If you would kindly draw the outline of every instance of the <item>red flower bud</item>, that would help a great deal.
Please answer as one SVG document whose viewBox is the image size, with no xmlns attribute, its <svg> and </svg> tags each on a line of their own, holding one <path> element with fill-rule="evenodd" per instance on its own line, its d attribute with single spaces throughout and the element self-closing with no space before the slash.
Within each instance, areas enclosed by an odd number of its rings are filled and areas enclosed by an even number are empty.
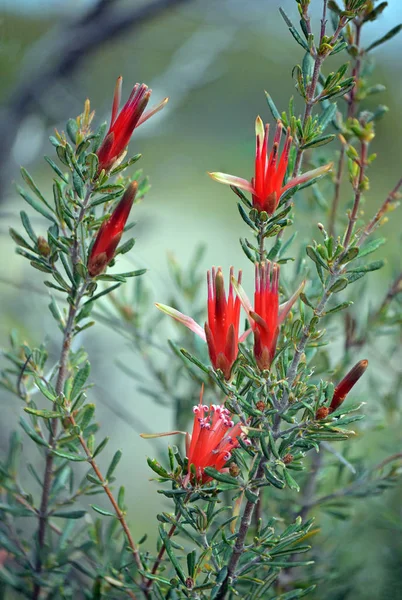
<svg viewBox="0 0 402 600">
<path fill-rule="evenodd" d="M 368 360 L 361 360 L 353 367 L 336 387 L 334 393 L 329 409 L 330 414 L 331 413 L 338 409 L 341 405 L 349 392 L 365 372 L 368 366 Z"/>
<path fill-rule="evenodd" d="M 122 198 L 110 216 L 102 223 L 92 247 L 88 262 L 88 271 L 90 276 L 94 277 L 102 273 L 113 258 L 116 249 L 119 243 L 133 203 L 137 191 L 138 185 L 134 180 L 127 188 Z"/>
<path fill-rule="evenodd" d="M 129 142 L 135 128 L 143 123 L 154 114 L 163 108 L 168 99 L 166 98 L 157 106 L 145 113 L 143 113 L 149 101 L 151 94 L 151 90 L 144 84 L 136 84 L 133 89 L 126 103 L 118 115 L 121 96 L 122 77 L 119 77 L 116 84 L 113 101 L 110 127 L 102 143 L 97 152 L 99 163 L 99 172 L 103 169 L 110 170 L 125 150 Z"/>
</svg>

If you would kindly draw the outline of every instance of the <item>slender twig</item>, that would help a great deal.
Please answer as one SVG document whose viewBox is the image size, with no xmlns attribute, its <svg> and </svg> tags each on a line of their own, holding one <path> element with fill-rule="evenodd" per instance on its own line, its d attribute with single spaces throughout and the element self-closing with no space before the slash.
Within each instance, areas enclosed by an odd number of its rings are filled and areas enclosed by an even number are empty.
<svg viewBox="0 0 402 600">
<path fill-rule="evenodd" d="M 335 181 L 334 192 L 334 197 L 332 203 L 330 216 L 328 230 L 329 235 L 332 236 L 335 234 L 335 227 L 336 217 L 340 199 L 340 193 L 344 166 L 345 156 L 345 146 L 346 145 L 342 144 L 339 157 L 338 164 Z"/>
<path fill-rule="evenodd" d="M 344 239 L 343 244 L 346 249 L 349 245 L 357 218 L 359 208 L 363 189 L 363 185 L 365 174 L 365 169 L 367 165 L 367 157 L 368 143 L 364 140 L 362 140 L 361 145 L 361 149 L 359 161 L 359 175 L 358 180 L 356 185 L 354 203 L 351 212 L 350 212 L 348 225 Z"/>
<path fill-rule="evenodd" d="M 164 555 L 166 551 L 166 546 L 163 542 L 151 571 L 151 575 L 155 575 L 163 559 Z M 170 529 L 167 534 L 169 539 L 174 535 L 177 526 L 173 523 Z M 153 584 L 153 580 L 149 579 L 146 585 L 145 589 L 149 591 Z M 179 511 L 176 515 L 177 522 L 181 517 L 181 513 Z"/>
<path fill-rule="evenodd" d="M 302 129 L 304 132 L 308 119 L 311 117 L 313 108 L 319 99 L 316 95 L 317 87 L 322 66 L 329 53 L 329 50 L 319 53 L 319 49 L 324 39 L 326 32 L 326 24 L 327 0 L 324 0 L 320 32 L 320 40 L 318 48 L 315 45 L 312 50 L 312 54 L 314 58 L 314 64 L 312 78 L 310 83 L 306 89 L 305 108 L 302 123 Z M 303 140 L 300 140 L 295 159 L 293 171 L 291 177 L 293 178 L 297 176 L 301 170 L 302 162 L 305 150 L 303 148 Z M 330 44 L 335 44 L 339 37 L 347 22 L 347 18 L 341 17 L 337 27 L 331 39 Z M 285 230 L 283 227 L 279 232 L 276 238 L 276 244 L 283 238 Z M 289 207 L 292 202 L 292 197 L 285 202 L 285 207 Z"/>
<path fill-rule="evenodd" d="M 86 443 L 84 438 L 81 433 L 78 437 L 79 442 L 88 459 L 88 462 L 92 468 L 101 484 L 116 514 L 116 516 L 120 522 L 125 534 L 135 562 L 140 571 L 143 567 L 139 551 L 134 541 L 133 537 L 129 528 L 123 512 L 120 508 L 111 491 L 107 481 L 104 477 L 92 455 L 92 454 Z M 73 428 L 77 427 L 77 424 L 73 415 L 69 414 L 67 417 Z M 148 597 L 148 593 L 144 595 Z"/>
<path fill-rule="evenodd" d="M 357 49 L 357 54 L 352 72 L 355 83 L 350 92 L 347 99 L 348 104 L 347 117 L 349 119 L 354 118 L 356 111 L 357 104 L 356 99 L 356 94 L 358 90 L 359 81 L 362 62 L 362 52 L 360 46 L 361 31 L 362 23 L 359 19 L 355 19 L 354 23 L 355 27 L 355 37 L 354 44 Z M 340 191 L 343 171 L 346 153 L 346 148 L 344 144 L 342 144 L 338 164 L 337 173 L 335 181 L 334 196 L 332 203 L 328 229 L 329 235 L 335 235 L 335 225 L 340 196 Z"/>
<path fill-rule="evenodd" d="M 383 217 L 387 210 L 390 204 L 395 201 L 398 197 L 398 193 L 402 185 L 402 179 L 401 177 L 393 189 L 389 194 L 379 209 L 376 214 L 368 224 L 360 236 L 356 244 L 359 248 L 363 244 L 366 239 L 375 229 Z"/>
<path fill-rule="evenodd" d="M 380 470 L 384 467 L 391 462 L 394 462 L 395 460 L 402 459 L 402 452 L 400 452 L 389 456 L 382 461 L 380 463 L 373 467 L 373 470 Z"/>
<path fill-rule="evenodd" d="M 48 507 L 50 490 L 53 474 L 54 450 L 56 445 L 57 423 L 57 419 L 53 419 L 50 424 L 50 430 L 48 442 L 48 448 L 46 452 L 45 470 L 44 474 L 41 501 L 39 510 L 38 547 L 35 570 L 39 577 L 42 571 L 43 559 L 43 555 L 48 517 Z M 67 362 L 71 344 L 75 317 L 77 310 L 77 304 L 70 305 L 68 317 L 63 336 L 62 347 L 59 363 L 59 368 L 55 391 L 58 397 L 63 391 L 67 373 Z M 33 596 L 33 600 L 38 600 L 41 590 L 40 581 L 36 581 L 34 587 Z"/>
<path fill-rule="evenodd" d="M 303 522 L 305 520 L 309 511 L 311 503 L 316 491 L 317 485 L 317 477 L 322 464 L 322 460 L 323 458 L 322 453 L 318 453 L 314 452 L 313 454 L 308 477 L 306 483 L 303 488 L 303 494 L 301 508 L 294 517 L 300 516 Z"/>
</svg>

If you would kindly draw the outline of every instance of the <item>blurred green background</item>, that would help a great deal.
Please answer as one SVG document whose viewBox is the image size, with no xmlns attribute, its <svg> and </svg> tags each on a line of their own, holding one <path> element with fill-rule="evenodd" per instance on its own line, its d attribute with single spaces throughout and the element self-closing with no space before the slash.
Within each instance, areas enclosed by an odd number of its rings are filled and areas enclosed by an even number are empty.
<svg viewBox="0 0 402 600">
<path fill-rule="evenodd" d="M 290 0 L 235 0 L 179 2 L 139 23 L 129 21 L 133 12 L 151 3 L 117 1 L 113 3 L 128 20 L 123 32 L 111 38 L 97 30 L 98 43 L 77 57 L 82 24 L 87 25 L 92 3 L 74 0 L 1 0 L 0 5 L 0 67 L 2 75 L 0 125 L 1 164 L 0 243 L 0 345 L 6 346 L 9 329 L 15 328 L 32 344 L 39 344 L 44 336 L 53 351 L 61 339 L 47 310 L 48 296 L 39 274 L 17 255 L 7 233 L 9 225 L 18 228 L 19 212 L 25 206 L 15 191 L 21 163 L 29 170 L 42 190 L 51 191 L 51 172 L 40 156 L 54 152 L 47 139 L 55 127 L 62 129 L 67 118 L 79 114 L 87 96 L 96 112 L 96 123 L 108 119 L 115 80 L 122 73 L 125 98 L 136 81 L 147 83 L 153 90 L 153 103 L 169 95 L 169 106 L 135 133 L 129 152 L 143 154 L 140 164 L 153 187 L 143 203 L 135 207 L 137 245 L 128 262 L 149 268 L 146 278 L 153 301 L 167 302 L 172 289 L 166 266 L 166 252 L 171 252 L 184 264 L 198 242 L 208 245 L 201 264 L 205 270 L 213 264 L 249 268 L 237 240 L 246 233 L 230 190 L 211 181 L 205 171 L 223 171 L 250 178 L 254 149 L 254 121 L 257 114 L 272 122 L 263 91 L 268 90 L 280 110 L 286 109 L 290 95 L 296 94 L 291 77 L 291 68 L 302 60 L 302 50 L 290 36 L 277 8 L 282 5 L 297 22 L 296 3 Z M 149 476 L 144 457 L 154 452 L 151 443 L 138 438 L 138 417 L 154 431 L 170 429 L 173 410 L 152 404 L 114 364 L 117 359 L 140 371 L 140 360 L 121 337 L 100 324 L 77 340 L 87 347 L 93 367 L 94 397 L 98 402 L 98 418 L 111 441 L 103 459 L 108 460 L 118 445 L 124 452 L 118 478 L 126 483 L 128 492 L 134 532 L 138 537 L 147 529 L 155 529 L 153 516 L 163 504 Z M 335 528 L 344 536 L 343 568 L 355 567 L 355 598 L 402 598 L 402 583 L 398 591 L 395 582 L 401 581 L 402 549 L 393 525 L 384 516 L 401 521 L 400 491 L 357 504 L 351 527 L 331 519 L 325 532 Z M 402 101 L 401 53 L 402 35 L 374 51 L 376 64 L 372 82 L 385 84 L 387 91 L 369 102 L 385 104 L 391 109 L 379 124 L 373 151 L 379 153 L 370 174 L 371 187 L 366 196 L 365 214 L 371 215 L 401 175 L 402 127 L 400 108 Z M 358 454 L 368 453 L 373 464 L 401 447 L 400 419 L 397 415 L 385 428 L 373 407 L 367 409 L 378 429 L 360 437 Z M 400 213 L 396 213 L 384 231 L 390 239 L 377 255 L 388 259 L 387 267 L 372 277 L 370 302 L 383 292 L 391 275 L 401 269 L 400 236 Z M 316 235 L 316 223 L 324 218 L 321 210 L 309 195 L 298 200 L 297 223 L 299 244 Z M 6 449 L 8 436 L 22 411 L 19 401 L 1 391 L 1 450 Z M 374 40 L 402 20 L 402 2 L 392 0 L 380 19 L 367 27 L 367 42 Z M 57 64 L 63 61 L 66 41 L 73 62 L 56 78 Z M 397 369 L 401 356 L 385 357 L 390 369 Z M 321 0 L 311 0 L 317 26 Z M 30 97 L 25 106 L 18 106 L 19 91 Z M 350 188 L 344 186 L 343 209 L 350 200 Z M 339 65 L 339 55 L 326 64 L 326 71 Z M 397 575 L 390 586 L 388 574 L 390 566 Z M 252 282 L 250 268 L 245 273 L 246 288 Z M 166 330 L 161 328 L 161 344 L 165 344 Z"/>
</svg>

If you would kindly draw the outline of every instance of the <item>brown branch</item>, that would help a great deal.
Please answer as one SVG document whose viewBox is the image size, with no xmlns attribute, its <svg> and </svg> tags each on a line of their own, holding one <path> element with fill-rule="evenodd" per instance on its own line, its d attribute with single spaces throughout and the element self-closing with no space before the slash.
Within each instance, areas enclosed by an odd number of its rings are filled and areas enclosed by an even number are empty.
<svg viewBox="0 0 402 600">
<path fill-rule="evenodd" d="M 111 503 L 117 518 L 120 522 L 125 534 L 132 553 L 133 557 L 138 569 L 142 570 L 143 567 L 139 551 L 135 543 L 128 525 L 123 512 L 118 505 L 109 486 L 107 481 L 103 476 L 86 443 L 81 433 L 78 437 L 79 442 L 85 453 L 88 459 L 88 462 L 95 473 Z M 69 414 L 67 417 L 72 426 L 76 428 L 77 424 L 73 415 Z M 147 599 L 150 595 L 144 590 Z"/>
<path fill-rule="evenodd" d="M 38 536 L 38 547 L 35 568 L 36 575 L 40 576 L 43 564 L 43 555 L 48 518 L 48 510 L 49 498 L 53 474 L 53 469 L 54 455 L 52 451 L 55 449 L 55 440 L 57 432 L 57 419 L 52 419 L 50 426 L 50 430 L 46 455 L 45 468 L 40 506 L 38 513 L 39 517 Z M 67 323 L 64 332 L 60 358 L 58 376 L 55 388 L 55 391 L 58 397 L 63 391 L 67 373 L 67 365 L 68 357 L 71 345 L 74 321 L 78 305 L 70 306 Z M 41 590 L 41 586 L 38 580 L 34 583 L 33 600 L 38 600 Z"/>
<path fill-rule="evenodd" d="M 107 0 L 98 0 L 97 4 L 84 16 L 70 23 L 54 35 L 53 44 L 47 52 L 43 51 L 39 68 L 24 70 L 20 81 L 15 88 L 2 112 L 4 116 L 0 122 L 0 138 L 3 142 L 0 146 L 0 190 L 5 190 L 10 178 L 10 152 L 22 119 L 27 117 L 44 98 L 56 80 L 69 76 L 85 60 L 101 46 L 128 31 L 139 27 L 153 18 L 178 5 L 187 4 L 191 0 L 156 0 L 126 9 L 115 8 L 118 3 Z"/>
<path fill-rule="evenodd" d="M 217 595 L 215 600 L 224 600 L 227 594 L 229 585 L 234 578 L 237 566 L 243 553 L 247 534 L 251 524 L 253 514 L 256 504 L 250 501 L 247 501 L 240 524 L 235 544 L 229 561 L 227 574 Z M 258 480 L 263 476 L 264 470 L 263 468 L 266 461 L 266 457 L 262 457 L 256 473 L 255 479 Z M 261 488 L 254 488 L 253 491 L 259 496 Z"/>
</svg>

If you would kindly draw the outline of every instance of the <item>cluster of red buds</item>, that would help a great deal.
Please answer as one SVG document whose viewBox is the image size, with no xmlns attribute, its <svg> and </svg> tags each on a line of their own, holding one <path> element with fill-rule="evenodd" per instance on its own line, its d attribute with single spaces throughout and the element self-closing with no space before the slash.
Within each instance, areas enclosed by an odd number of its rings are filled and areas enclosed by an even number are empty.
<svg viewBox="0 0 402 600">
<path fill-rule="evenodd" d="M 266 261 L 255 265 L 255 290 L 253 307 L 241 285 L 241 271 L 236 281 L 233 275 L 233 266 L 230 271 L 229 295 L 226 299 L 223 276 L 221 269 L 213 269 L 207 273 L 208 295 L 208 319 L 203 328 L 190 317 L 185 315 L 173 308 L 157 303 L 157 308 L 182 323 L 207 342 L 210 359 L 213 367 L 221 370 L 226 380 L 231 378 L 234 364 L 238 354 L 238 344 L 244 341 L 252 329 L 254 336 L 254 354 L 258 365 L 261 370 L 269 369 L 275 354 L 280 325 L 286 317 L 303 288 L 304 282 L 286 303 L 279 305 L 279 265 Z M 250 320 L 251 328 L 239 336 L 240 303 L 242 304 Z M 233 289 L 238 296 L 234 298 Z"/>
<path fill-rule="evenodd" d="M 122 77 L 118 77 L 115 89 L 112 108 L 110 127 L 97 153 L 99 164 L 98 169 L 99 175 L 103 171 L 108 172 L 120 164 L 126 154 L 126 150 L 135 129 L 164 107 L 168 100 L 166 97 L 160 104 L 146 112 L 144 112 L 151 95 L 151 90 L 144 84 L 136 84 L 131 93 L 128 100 L 119 113 L 121 95 Z M 103 272 L 113 259 L 122 235 L 134 201 L 138 186 L 137 182 L 133 181 L 128 186 L 122 198 L 110 216 L 104 220 L 91 247 L 88 259 L 88 272 L 91 277 L 95 277 Z"/>
</svg>

